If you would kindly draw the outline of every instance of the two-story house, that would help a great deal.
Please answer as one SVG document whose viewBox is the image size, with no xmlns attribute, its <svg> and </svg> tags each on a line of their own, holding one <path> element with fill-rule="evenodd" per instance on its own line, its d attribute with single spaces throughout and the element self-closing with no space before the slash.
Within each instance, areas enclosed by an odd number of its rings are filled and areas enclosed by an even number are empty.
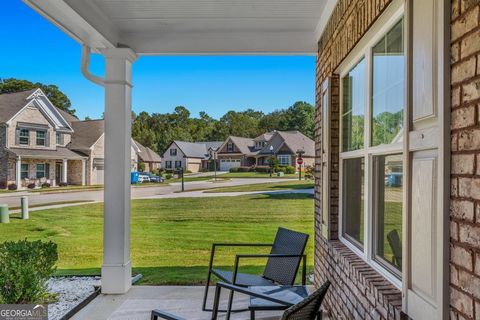
<svg viewBox="0 0 480 320">
<path fill-rule="evenodd" d="M 89 120 L 81 121 L 72 115 L 55 107 L 40 89 L 14 93 L 0 94 L 0 183 L 5 187 L 14 183 L 19 189 L 33 183 L 38 187 L 45 183 L 55 186 L 61 183 L 76 185 L 82 185 L 103 184 L 104 168 L 104 120 Z M 155 157 L 150 154 L 155 152 L 148 150 L 132 139 L 131 157 L 132 161 L 132 171 L 137 170 L 139 159 L 145 158 L 155 162 L 159 162 L 159 156 Z"/>
<path fill-rule="evenodd" d="M 297 159 L 300 151 L 303 159 L 304 166 L 314 166 L 315 145 L 313 140 L 307 137 L 299 131 L 271 131 L 263 134 L 253 139 L 233 136 L 228 137 L 218 150 L 217 155 L 219 162 L 220 171 L 228 171 L 231 167 L 250 166 L 257 166 L 269 165 L 271 157 L 275 157 L 280 165 L 291 166 L 296 166 Z"/>
<path fill-rule="evenodd" d="M 5 185 L 14 183 L 19 187 L 34 183 L 38 185 L 44 183 L 55 185 L 61 183 L 86 184 L 86 165 L 88 157 L 83 154 L 73 151 L 66 147 L 70 142 L 74 131 L 71 123 L 78 119 L 54 106 L 40 89 L 0 95 L 0 181 Z M 69 176 L 73 172 L 77 173 Z"/>
<path fill-rule="evenodd" d="M 223 142 L 219 141 L 201 142 L 193 142 L 179 141 L 175 140 L 169 145 L 162 156 L 162 168 L 166 170 L 172 170 L 182 168 L 185 170 L 193 172 L 198 172 L 202 169 L 208 168 L 209 162 L 213 154 Z"/>
</svg>

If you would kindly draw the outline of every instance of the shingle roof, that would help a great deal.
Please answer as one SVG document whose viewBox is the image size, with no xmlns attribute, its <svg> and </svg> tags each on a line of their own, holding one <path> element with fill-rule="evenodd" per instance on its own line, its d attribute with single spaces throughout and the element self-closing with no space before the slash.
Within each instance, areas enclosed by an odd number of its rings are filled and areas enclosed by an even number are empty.
<svg viewBox="0 0 480 320">
<path fill-rule="evenodd" d="M 176 140 L 172 143 L 175 143 L 185 155 L 186 157 L 206 159 L 209 157 L 208 148 L 217 146 L 217 149 L 222 142 L 212 141 L 214 142 L 194 142 L 178 141 Z"/>
<path fill-rule="evenodd" d="M 138 142 L 135 140 L 134 140 L 140 150 L 140 153 L 139 151 L 138 155 L 142 161 L 147 162 L 161 162 L 161 157 L 156 152 L 149 148 L 142 145 Z"/>
<path fill-rule="evenodd" d="M 12 93 L 8 93 L 0 94 L 0 123 L 4 123 L 8 121 L 19 111 L 28 103 L 27 98 L 38 89 L 30 90 Z"/>
<path fill-rule="evenodd" d="M 223 143 L 223 141 L 212 141 L 208 142 L 204 142 L 206 146 L 207 151 L 211 148 L 216 151 Z"/>
<path fill-rule="evenodd" d="M 294 153 L 300 150 L 305 151 L 304 156 L 309 157 L 315 157 L 315 142 L 309 138 L 299 131 L 277 131 L 275 134 L 279 135 L 282 139 L 285 145 Z M 270 153 L 269 149 L 273 139 L 269 140 L 271 141 L 258 153 L 265 154 Z M 279 148 L 281 144 L 274 146 L 275 150 Z"/>
<path fill-rule="evenodd" d="M 71 141 L 67 147 L 70 149 L 79 151 L 84 152 L 88 152 L 91 146 L 101 137 L 104 132 L 104 122 L 103 118 L 98 120 L 90 120 L 78 121 L 72 122 L 72 126 L 74 131 Z"/>
<path fill-rule="evenodd" d="M 242 153 L 248 155 L 253 155 L 257 153 L 254 148 L 254 140 L 250 138 L 246 138 L 240 137 L 231 136 L 226 140 L 230 139 L 237 147 L 240 151 Z"/>
<path fill-rule="evenodd" d="M 79 119 L 73 115 L 61 109 L 57 108 L 57 109 L 65 120 L 67 121 L 70 126 L 72 126 L 72 123 L 78 121 L 79 121 Z"/>
<path fill-rule="evenodd" d="M 267 132 L 253 139 L 255 141 L 269 141 L 275 133 L 275 131 L 271 132 Z"/>
<path fill-rule="evenodd" d="M 17 156 L 24 157 L 30 157 L 42 159 L 69 159 L 73 160 L 82 159 L 86 158 L 86 156 L 76 152 L 64 147 L 57 147 L 57 150 L 34 149 L 20 148 L 8 148 L 7 150 Z"/>
</svg>

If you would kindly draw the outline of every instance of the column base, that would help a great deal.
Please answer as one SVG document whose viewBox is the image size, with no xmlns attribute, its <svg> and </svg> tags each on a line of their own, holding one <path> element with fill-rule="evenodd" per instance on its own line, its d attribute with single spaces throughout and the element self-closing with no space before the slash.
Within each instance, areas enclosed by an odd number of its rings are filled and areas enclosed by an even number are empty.
<svg viewBox="0 0 480 320">
<path fill-rule="evenodd" d="M 129 261 L 125 264 L 121 265 L 102 265 L 101 276 L 101 289 L 103 294 L 123 294 L 127 292 L 131 287 L 132 283 L 132 274 L 131 261 Z"/>
</svg>

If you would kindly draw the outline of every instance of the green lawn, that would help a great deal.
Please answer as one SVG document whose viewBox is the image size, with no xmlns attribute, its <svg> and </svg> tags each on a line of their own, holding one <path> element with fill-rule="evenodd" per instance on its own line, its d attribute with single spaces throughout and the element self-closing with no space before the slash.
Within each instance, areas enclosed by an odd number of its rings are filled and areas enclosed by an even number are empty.
<svg viewBox="0 0 480 320">
<path fill-rule="evenodd" d="M 205 281 L 210 250 L 212 242 L 271 242 L 279 225 L 311 234 L 308 247 L 308 263 L 311 270 L 313 263 L 313 201 L 311 196 L 303 194 L 290 194 L 288 195 L 261 195 L 237 197 L 193 198 L 138 200 L 132 202 L 131 254 L 134 272 L 144 274 L 142 284 L 199 284 Z M 0 224 L 0 241 L 25 239 L 36 240 L 51 240 L 57 243 L 59 251 L 58 274 L 99 274 L 102 258 L 102 237 L 103 227 L 102 204 L 90 204 L 79 206 L 31 212 L 29 220 L 16 219 L 19 215 L 13 215 L 10 224 Z M 218 252 L 217 266 L 231 266 L 234 261 L 234 249 L 225 249 Z M 262 259 L 245 262 L 241 270 L 261 272 Z M 265 249 L 257 249 L 252 252 L 265 252 Z"/>
<path fill-rule="evenodd" d="M 268 173 L 247 172 L 236 172 L 232 173 L 227 173 L 219 175 L 223 178 L 270 178 L 270 174 Z M 272 178 L 284 179 L 287 178 L 298 178 L 298 174 L 286 174 L 282 177 L 277 177 L 275 173 L 274 175 L 273 173 Z M 303 172 L 302 175 L 303 177 Z"/>
<path fill-rule="evenodd" d="M 214 188 L 204 192 L 206 193 L 236 192 L 261 191 L 269 191 L 290 190 L 309 189 L 314 187 L 313 181 L 307 181 L 304 180 L 300 181 L 284 181 L 272 183 L 263 183 L 247 185 L 240 186 L 224 187 Z"/>
</svg>

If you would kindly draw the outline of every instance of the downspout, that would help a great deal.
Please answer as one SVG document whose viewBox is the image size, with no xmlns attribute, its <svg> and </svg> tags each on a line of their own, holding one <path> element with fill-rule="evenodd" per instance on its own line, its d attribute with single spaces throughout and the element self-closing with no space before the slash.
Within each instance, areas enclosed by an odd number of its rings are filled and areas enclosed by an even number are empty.
<svg viewBox="0 0 480 320">
<path fill-rule="evenodd" d="M 90 73 L 89 69 L 90 59 L 91 49 L 88 45 L 83 45 L 82 47 L 81 64 L 81 71 L 85 78 L 93 82 L 94 83 L 104 87 L 106 81 L 102 78 L 94 75 Z"/>
</svg>

